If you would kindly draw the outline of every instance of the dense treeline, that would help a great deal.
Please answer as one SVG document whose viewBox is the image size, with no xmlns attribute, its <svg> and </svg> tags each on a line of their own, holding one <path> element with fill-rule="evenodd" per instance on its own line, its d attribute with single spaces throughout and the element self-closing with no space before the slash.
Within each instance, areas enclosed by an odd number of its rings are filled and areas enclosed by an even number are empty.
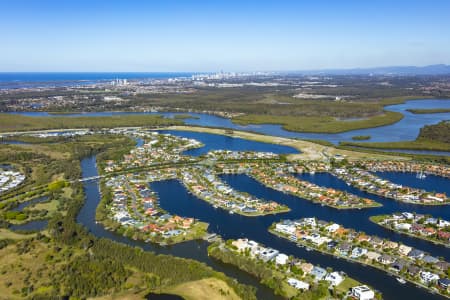
<svg viewBox="0 0 450 300">
<path fill-rule="evenodd" d="M 427 125 L 422 128 L 421 129 L 419 135 L 419 139 L 425 139 L 430 140 L 437 141 L 450 144 L 450 121 L 443 121 L 439 123 L 434 125 Z M 449 148 L 450 150 L 450 145 Z"/>
<path fill-rule="evenodd" d="M 286 297 L 284 290 L 283 283 L 283 278 L 276 274 L 267 263 L 253 259 L 246 255 L 237 255 L 230 251 L 220 248 L 221 246 L 217 244 L 211 244 L 208 249 L 208 253 L 210 256 L 223 262 L 229 264 L 236 266 L 240 269 L 245 271 L 260 279 L 263 284 L 274 290 L 275 293 Z M 303 292 L 296 296 L 294 299 L 300 299 L 304 300 L 313 299 L 321 299 L 328 295 L 328 284 L 320 283 L 314 286 L 313 286 L 311 290 Z"/>
<path fill-rule="evenodd" d="M 83 255 L 75 258 L 61 270 L 64 275 L 62 276 L 63 280 L 64 293 L 72 297 L 76 297 L 97 296 L 101 292 L 115 291 L 118 292 L 132 272 L 124 268 L 123 264 L 118 262 L 114 259 L 109 258 L 99 259 L 93 256 Z"/>
<path fill-rule="evenodd" d="M 123 268 L 135 268 L 148 274 L 150 278 L 147 283 L 147 288 L 151 290 L 194 280 L 211 277 L 215 277 L 225 281 L 244 299 L 255 299 L 253 287 L 239 284 L 224 275 L 197 261 L 184 259 L 166 255 L 157 255 L 151 252 L 146 252 L 139 248 L 135 248 L 102 238 L 98 239 L 90 234 L 79 224 L 75 223 L 75 218 L 83 202 L 81 198 L 75 198 L 73 203 L 66 216 L 60 214 L 56 215 L 49 223 L 48 228 L 56 242 L 85 249 L 91 253 L 90 264 L 94 261 L 97 268 L 104 267 L 103 272 L 107 273 L 111 271 L 109 262 L 113 260 L 116 265 L 115 269 L 120 270 Z M 96 295 L 103 295 L 111 284 L 110 280 L 103 285 L 98 286 L 94 283 L 90 284 L 90 281 L 95 281 L 93 277 L 85 276 L 76 280 L 80 281 L 75 284 L 70 285 L 71 291 L 71 295 L 75 295 L 84 297 L 93 295 L 87 292 L 97 290 Z M 116 283 L 122 282 L 127 278 L 117 277 Z M 93 276 L 96 273 L 89 273 Z"/>
<path fill-rule="evenodd" d="M 179 125 L 184 123 L 179 120 L 163 118 L 163 117 L 155 115 L 125 115 L 98 117 L 31 117 L 19 115 L 0 114 L 0 131 L 6 132 L 11 131 L 43 130 L 54 129 L 90 128 L 95 129 L 120 127 L 131 126 L 129 127 L 140 126 L 156 126 Z"/>
</svg>

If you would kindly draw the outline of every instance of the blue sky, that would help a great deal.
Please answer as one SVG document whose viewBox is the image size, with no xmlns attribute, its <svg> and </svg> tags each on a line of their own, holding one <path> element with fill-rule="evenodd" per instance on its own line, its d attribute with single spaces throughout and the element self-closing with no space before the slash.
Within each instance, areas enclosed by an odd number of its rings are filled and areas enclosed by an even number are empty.
<svg viewBox="0 0 450 300">
<path fill-rule="evenodd" d="M 183 1 L 167 0 L 163 1 L 111 0 L 107 1 L 65 0 L 1 0 L 0 5 L 0 71 L 213 71 L 296 70 L 404 65 L 450 64 L 450 1 L 382 1 L 348 1 L 263 1 L 213 1 Z"/>
</svg>

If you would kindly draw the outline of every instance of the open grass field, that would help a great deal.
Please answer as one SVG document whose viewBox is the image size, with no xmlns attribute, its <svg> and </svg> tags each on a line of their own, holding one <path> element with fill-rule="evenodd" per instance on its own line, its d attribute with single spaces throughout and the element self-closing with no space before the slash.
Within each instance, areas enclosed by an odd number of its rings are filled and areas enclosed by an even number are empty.
<svg viewBox="0 0 450 300">
<path fill-rule="evenodd" d="M 53 200 L 46 202 L 42 203 L 38 203 L 35 205 L 28 208 L 28 209 L 33 210 L 46 210 L 50 213 L 56 212 L 59 201 L 57 200 Z"/>
<path fill-rule="evenodd" d="M 63 117 L 33 117 L 5 114 L 0 114 L 0 132 L 5 132 L 37 130 L 60 129 L 89 128 L 107 128 L 127 126 L 157 126 L 178 124 L 182 124 L 182 121 L 173 119 L 168 119 L 155 115 L 128 115 L 101 117 L 75 117 L 71 118 Z"/>
<path fill-rule="evenodd" d="M 1 228 L 0 229 L 0 240 L 8 239 L 13 240 L 18 240 L 27 239 L 35 236 L 35 234 L 21 234 L 13 232 L 7 229 Z M 0 289 L 1 291 L 1 287 Z"/>
<path fill-rule="evenodd" d="M 23 254 L 18 255 L 15 244 L 8 246 L 0 250 L 0 283 L 0 299 L 23 299 L 21 292 L 22 288 L 25 288 L 31 284 L 35 286 L 39 290 L 50 289 L 52 288 L 52 284 L 47 276 L 51 270 L 47 267 L 43 267 L 46 263 L 47 254 L 52 252 L 47 245 L 39 243 L 33 243 L 33 250 Z M 24 282 L 27 277 L 30 281 L 29 285 Z M 52 267 L 56 268 L 61 264 L 56 264 Z"/>
<path fill-rule="evenodd" d="M 228 286 L 224 281 L 214 278 L 209 278 L 185 283 L 169 288 L 164 291 L 166 293 L 179 295 L 187 300 L 237 300 L 241 298 L 235 293 L 233 289 Z"/>
</svg>

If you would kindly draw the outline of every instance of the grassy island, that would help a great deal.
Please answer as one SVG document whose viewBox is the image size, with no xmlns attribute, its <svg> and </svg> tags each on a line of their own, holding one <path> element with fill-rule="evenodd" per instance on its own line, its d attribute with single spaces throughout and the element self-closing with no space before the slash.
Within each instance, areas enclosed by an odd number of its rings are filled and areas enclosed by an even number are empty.
<svg viewBox="0 0 450 300">
<path fill-rule="evenodd" d="M 414 114 L 427 114 L 444 113 L 449 113 L 450 111 L 450 109 L 443 108 L 439 109 L 440 108 L 436 109 L 408 109 L 406 110 Z"/>
<path fill-rule="evenodd" d="M 378 127 L 392 124 L 398 122 L 403 118 L 403 114 L 396 112 L 386 111 L 381 114 L 373 116 L 363 120 L 341 121 L 333 117 L 328 117 L 290 116 L 282 116 L 260 115 L 251 114 L 239 116 L 232 119 L 234 123 L 241 125 L 258 124 L 276 124 L 282 125 L 283 129 L 290 131 L 299 132 L 324 133 L 336 133 L 368 128 Z"/>
<path fill-rule="evenodd" d="M 358 136 L 354 136 L 353 135 L 352 140 L 368 140 L 372 137 L 369 135 L 360 135 Z"/>
</svg>

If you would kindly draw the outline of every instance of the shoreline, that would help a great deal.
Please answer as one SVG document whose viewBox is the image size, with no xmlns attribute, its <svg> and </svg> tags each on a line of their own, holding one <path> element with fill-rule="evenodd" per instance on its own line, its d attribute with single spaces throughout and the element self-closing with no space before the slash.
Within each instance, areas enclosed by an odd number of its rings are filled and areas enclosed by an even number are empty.
<svg viewBox="0 0 450 300">
<path fill-rule="evenodd" d="M 408 232 L 401 231 L 387 226 L 375 221 L 373 218 L 378 216 L 370 216 L 369 219 L 371 222 L 388 230 L 392 231 L 396 233 L 405 235 L 422 240 L 433 243 L 433 244 L 438 245 L 445 246 L 446 248 L 450 248 L 450 244 L 447 244 L 438 240 L 431 239 L 427 239 L 427 238 L 420 235 L 415 235 Z"/>
<path fill-rule="evenodd" d="M 244 139 L 261 142 L 281 145 L 291 147 L 301 152 L 297 154 L 291 154 L 287 155 L 288 160 L 295 160 L 299 159 L 308 160 L 315 160 L 326 159 L 337 154 L 346 156 L 350 159 L 382 159 L 387 160 L 391 159 L 400 160 L 410 159 L 404 157 L 385 154 L 376 154 L 340 149 L 335 147 L 327 146 L 305 140 L 282 137 L 248 131 L 236 130 L 232 130 L 232 132 L 226 132 L 231 130 L 230 129 L 184 125 L 174 125 L 160 128 L 154 130 L 164 130 L 187 131 L 205 133 L 215 134 Z"/>
</svg>

